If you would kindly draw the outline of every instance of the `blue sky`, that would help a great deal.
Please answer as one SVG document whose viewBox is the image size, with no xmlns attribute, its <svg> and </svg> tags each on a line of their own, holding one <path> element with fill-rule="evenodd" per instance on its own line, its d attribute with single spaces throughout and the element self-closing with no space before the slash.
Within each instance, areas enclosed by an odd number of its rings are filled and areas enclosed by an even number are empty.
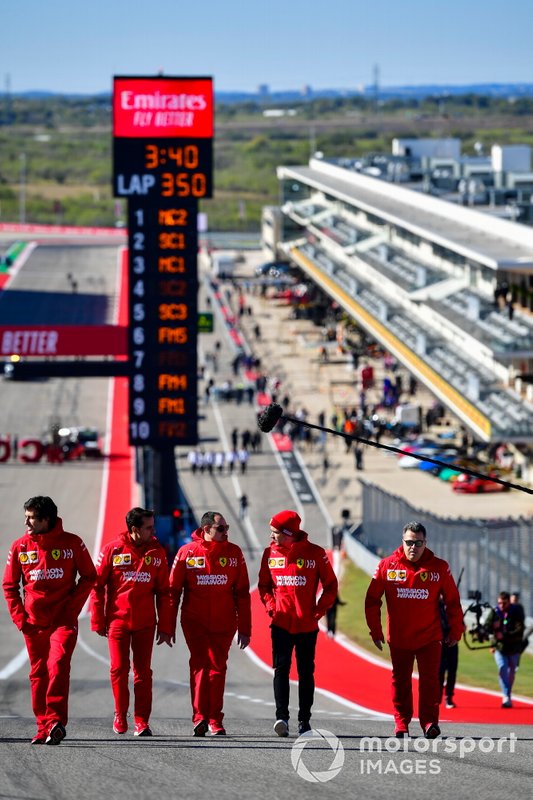
<svg viewBox="0 0 533 800">
<path fill-rule="evenodd" d="M 91 93 L 111 90 L 112 74 L 154 74 L 161 70 L 170 75 L 214 75 L 216 90 L 255 91 L 259 84 L 268 84 L 272 91 L 304 87 L 353 89 L 372 82 L 374 65 L 379 65 L 380 83 L 384 86 L 404 84 L 458 84 L 498 82 L 533 82 L 533 1 L 521 0 L 447 0 L 446 4 L 430 0 L 233 0 L 29 0 L 9 0 L 0 6 L 0 92 L 5 88 L 8 74 L 12 92 L 40 89 L 53 91 Z"/>
</svg>

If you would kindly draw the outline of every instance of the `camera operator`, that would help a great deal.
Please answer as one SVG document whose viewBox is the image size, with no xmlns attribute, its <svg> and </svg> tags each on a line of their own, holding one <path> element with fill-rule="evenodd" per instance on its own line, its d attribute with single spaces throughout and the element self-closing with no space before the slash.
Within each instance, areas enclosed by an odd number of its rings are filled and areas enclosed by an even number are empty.
<svg viewBox="0 0 533 800">
<path fill-rule="evenodd" d="M 502 708 L 512 708 L 511 692 L 521 652 L 524 629 L 524 621 L 523 612 L 515 605 L 511 604 L 509 592 L 503 591 L 499 593 L 497 604 L 490 612 L 485 623 L 486 629 L 491 632 L 494 638 L 494 644 L 490 651 L 493 652 L 498 670 L 499 683 L 503 694 Z"/>
</svg>

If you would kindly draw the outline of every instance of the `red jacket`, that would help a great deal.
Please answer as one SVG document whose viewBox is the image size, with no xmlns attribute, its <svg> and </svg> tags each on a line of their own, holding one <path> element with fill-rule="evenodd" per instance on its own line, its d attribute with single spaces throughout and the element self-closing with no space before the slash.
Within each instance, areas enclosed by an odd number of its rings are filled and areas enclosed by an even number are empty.
<svg viewBox="0 0 533 800">
<path fill-rule="evenodd" d="M 104 547 L 97 560 L 97 580 L 91 596 L 91 629 L 97 631 L 107 630 L 112 622 L 119 621 L 130 630 L 140 630 L 156 624 L 156 607 L 158 632 L 172 634 L 167 558 L 166 552 L 155 536 L 139 546 L 134 544 L 127 530 L 116 539 Z"/>
<path fill-rule="evenodd" d="M 3 589 L 12 619 L 20 631 L 27 622 L 40 627 L 59 626 L 74 626 L 93 585 L 96 577 L 95 567 L 84 543 L 78 535 L 63 531 L 62 519 L 58 518 L 54 527 L 48 532 L 36 534 L 27 532 L 12 544 L 7 560 L 3 580 Z M 19 590 L 22 581 L 23 597 Z"/>
<path fill-rule="evenodd" d="M 272 623 L 292 633 L 312 632 L 318 628 L 318 621 L 334 603 L 338 593 L 338 582 L 325 551 L 322 547 L 308 541 L 306 533 L 301 540 L 292 542 L 285 546 L 273 544 L 266 548 L 263 554 L 259 575 L 258 589 L 262 601 L 272 619 Z M 323 590 L 320 598 L 316 601 L 320 581 Z"/>
<path fill-rule="evenodd" d="M 365 601 L 365 612 L 372 639 L 384 641 L 381 619 L 382 596 L 385 592 L 387 611 L 387 641 L 394 646 L 407 649 L 418 649 L 432 642 L 443 639 L 439 602 L 440 596 L 444 599 L 450 630 L 449 639 L 459 640 L 464 630 L 463 615 L 458 591 L 447 562 L 435 556 L 431 550 L 426 549 L 418 562 L 412 563 L 405 557 L 402 545 L 393 554 L 380 561 L 368 588 Z"/>
<path fill-rule="evenodd" d="M 251 608 L 249 578 L 246 565 L 242 551 L 237 545 L 228 541 L 218 542 L 204 540 L 202 529 L 198 528 L 192 535 L 192 541 L 182 546 L 175 557 L 170 576 L 171 600 L 173 615 L 173 630 L 175 627 L 179 604 L 183 592 L 181 624 L 199 626 L 214 633 L 233 633 L 237 630 L 247 636 L 251 636 Z"/>
</svg>

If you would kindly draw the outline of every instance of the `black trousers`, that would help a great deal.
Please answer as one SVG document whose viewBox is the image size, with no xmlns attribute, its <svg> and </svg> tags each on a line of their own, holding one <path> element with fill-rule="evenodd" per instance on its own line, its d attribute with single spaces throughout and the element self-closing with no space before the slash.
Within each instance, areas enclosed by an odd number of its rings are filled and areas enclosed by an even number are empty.
<svg viewBox="0 0 533 800">
<path fill-rule="evenodd" d="M 299 721 L 307 722 L 310 720 L 315 688 L 314 678 L 315 662 L 315 654 L 318 630 L 305 633 L 293 634 L 275 625 L 271 625 L 272 646 L 274 674 L 273 684 L 276 707 L 276 719 L 289 720 L 289 700 L 290 692 L 289 675 L 291 666 L 293 649 L 295 649 L 298 678 L 299 712 L 298 717 Z"/>
<path fill-rule="evenodd" d="M 450 647 L 443 643 L 440 667 L 440 684 L 445 690 L 446 699 L 453 699 L 458 665 L 458 643 Z"/>
</svg>

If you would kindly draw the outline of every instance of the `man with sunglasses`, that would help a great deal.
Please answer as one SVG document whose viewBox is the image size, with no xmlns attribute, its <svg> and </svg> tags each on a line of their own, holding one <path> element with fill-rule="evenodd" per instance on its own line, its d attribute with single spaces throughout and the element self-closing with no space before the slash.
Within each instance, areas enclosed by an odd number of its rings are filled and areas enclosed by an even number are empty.
<svg viewBox="0 0 533 800">
<path fill-rule="evenodd" d="M 441 691 L 439 675 L 442 641 L 442 630 L 439 603 L 441 597 L 445 603 L 450 629 L 446 644 L 451 645 L 459 640 L 464 630 L 463 616 L 458 591 L 447 562 L 438 558 L 427 548 L 425 527 L 420 522 L 409 522 L 404 526 L 402 545 L 379 563 L 367 591 L 365 602 L 365 613 L 371 636 L 377 648 L 383 650 L 384 638 L 381 619 L 382 597 L 384 593 L 387 609 L 387 634 L 392 664 L 392 692 L 396 737 L 401 738 L 409 735 L 409 727 L 413 714 L 412 672 L 416 658 L 419 677 L 418 716 L 426 739 L 433 739 L 440 735 L 438 720 Z"/>
<path fill-rule="evenodd" d="M 174 631 L 181 598 L 181 624 L 190 655 L 190 685 L 192 706 L 193 736 L 202 737 L 209 731 L 214 736 L 226 735 L 223 723 L 223 700 L 228 653 L 234 636 L 238 631 L 238 644 L 242 650 L 249 645 L 251 634 L 251 605 L 248 572 L 242 551 L 237 545 L 228 541 L 228 525 L 223 515 L 215 511 L 207 511 L 202 517 L 200 526 L 192 535 L 192 541 L 179 549 L 173 564 L 170 577 L 171 599 Z"/>
</svg>

